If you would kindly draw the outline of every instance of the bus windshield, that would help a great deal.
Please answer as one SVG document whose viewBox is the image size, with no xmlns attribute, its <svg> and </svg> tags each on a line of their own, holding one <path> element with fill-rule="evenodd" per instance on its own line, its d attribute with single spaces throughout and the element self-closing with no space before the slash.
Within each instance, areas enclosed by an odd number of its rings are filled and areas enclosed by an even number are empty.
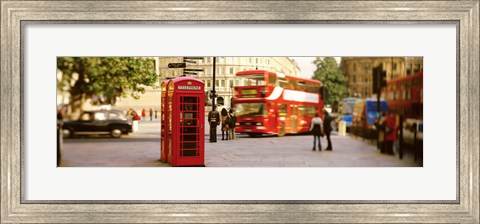
<svg viewBox="0 0 480 224">
<path fill-rule="evenodd" d="M 250 74 L 252 75 L 247 75 L 237 76 L 243 85 L 244 86 L 265 86 L 266 84 L 265 79 L 263 74 Z"/>
<path fill-rule="evenodd" d="M 341 111 L 343 115 L 352 115 L 353 113 L 355 101 L 358 100 L 355 98 L 345 98 L 341 104 Z"/>
<path fill-rule="evenodd" d="M 235 105 L 235 112 L 237 117 L 244 116 L 262 116 L 266 115 L 265 108 L 265 103 L 238 103 L 236 104 Z"/>
</svg>

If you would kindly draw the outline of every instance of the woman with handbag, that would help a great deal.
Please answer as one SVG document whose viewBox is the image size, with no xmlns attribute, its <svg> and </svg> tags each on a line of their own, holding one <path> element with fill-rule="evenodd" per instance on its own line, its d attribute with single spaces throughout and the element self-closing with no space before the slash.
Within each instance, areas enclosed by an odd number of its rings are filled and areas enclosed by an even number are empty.
<svg viewBox="0 0 480 224">
<path fill-rule="evenodd" d="M 387 117 L 386 119 L 385 126 L 385 153 L 391 155 L 393 155 L 393 142 L 395 142 L 396 138 L 396 118 L 394 114 L 390 112 Z"/>
</svg>

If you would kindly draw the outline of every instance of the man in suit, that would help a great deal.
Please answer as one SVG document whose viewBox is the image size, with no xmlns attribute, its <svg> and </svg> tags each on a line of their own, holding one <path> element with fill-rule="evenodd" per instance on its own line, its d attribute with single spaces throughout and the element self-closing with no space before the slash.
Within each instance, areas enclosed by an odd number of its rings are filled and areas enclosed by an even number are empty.
<svg viewBox="0 0 480 224">
<path fill-rule="evenodd" d="M 210 127 L 210 142 L 217 142 L 217 134 L 216 132 L 218 124 L 219 126 L 220 120 L 220 116 L 218 111 L 216 111 L 216 106 L 214 106 L 213 110 L 208 113 L 208 120 Z"/>
</svg>

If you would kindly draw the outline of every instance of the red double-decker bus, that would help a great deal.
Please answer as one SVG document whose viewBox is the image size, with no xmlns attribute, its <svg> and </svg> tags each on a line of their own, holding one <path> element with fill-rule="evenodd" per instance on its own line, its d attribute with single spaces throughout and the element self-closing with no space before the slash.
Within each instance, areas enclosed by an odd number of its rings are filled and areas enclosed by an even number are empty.
<svg viewBox="0 0 480 224">
<path fill-rule="evenodd" d="M 422 71 L 415 74 L 392 80 L 387 82 L 387 87 L 383 91 L 383 95 L 388 103 L 389 106 L 392 111 L 399 115 L 401 115 L 405 118 L 408 118 L 422 120 L 423 118 L 423 71 Z"/>
<path fill-rule="evenodd" d="M 235 94 L 232 101 L 237 118 L 236 128 L 235 129 L 236 133 L 245 133 L 251 136 L 255 136 L 265 134 L 275 134 L 279 136 L 292 133 L 300 133 L 309 131 L 310 122 L 316 113 L 322 116 L 323 101 L 320 95 L 321 81 L 300 78 L 263 70 L 250 70 L 238 72 L 236 76 L 243 85 L 235 87 Z"/>
</svg>

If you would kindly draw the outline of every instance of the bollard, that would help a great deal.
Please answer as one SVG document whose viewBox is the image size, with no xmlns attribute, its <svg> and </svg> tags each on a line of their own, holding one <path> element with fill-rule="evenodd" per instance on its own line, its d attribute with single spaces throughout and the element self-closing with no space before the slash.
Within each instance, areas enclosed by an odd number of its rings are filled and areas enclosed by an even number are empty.
<svg viewBox="0 0 480 224">
<path fill-rule="evenodd" d="M 135 119 L 132 123 L 132 131 L 134 132 L 138 132 L 139 130 L 138 121 L 136 120 Z"/>
<path fill-rule="evenodd" d="M 338 125 L 338 135 L 341 136 L 346 136 L 346 122 L 344 121 L 340 121 Z"/>
</svg>

